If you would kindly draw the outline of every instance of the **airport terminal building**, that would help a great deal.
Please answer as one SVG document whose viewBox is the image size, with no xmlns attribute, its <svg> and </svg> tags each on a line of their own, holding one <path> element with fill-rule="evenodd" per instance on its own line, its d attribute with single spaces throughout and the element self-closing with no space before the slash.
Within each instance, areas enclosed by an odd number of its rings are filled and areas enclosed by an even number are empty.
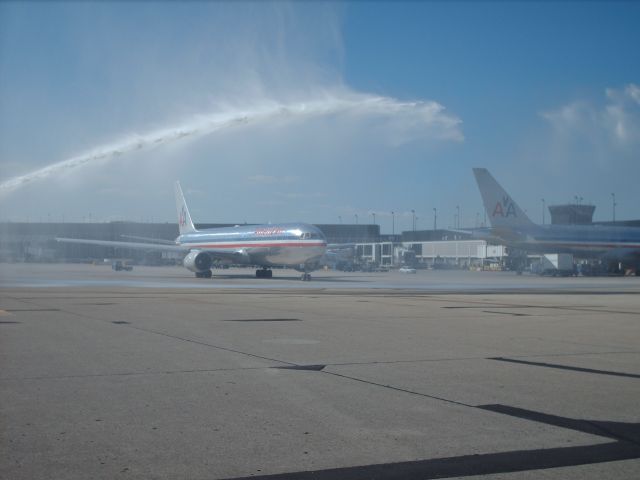
<svg viewBox="0 0 640 480">
<path fill-rule="evenodd" d="M 183 257 L 172 252 L 147 251 L 117 247 L 61 243 L 55 241 L 56 237 L 76 238 L 113 241 L 152 242 L 173 241 L 178 235 L 177 225 L 172 223 L 118 222 L 101 223 L 28 223 L 10 222 L 0 223 L 0 262 L 102 262 L 106 259 L 127 259 L 139 264 L 156 265 L 179 263 Z M 349 248 L 335 258 L 326 260 L 329 266 L 335 267 L 339 264 L 374 267 L 390 267 L 403 265 L 452 267 L 482 264 L 487 260 L 500 261 L 507 253 L 504 247 L 487 245 L 486 241 L 466 239 L 464 234 L 453 234 L 445 230 L 408 231 L 397 235 L 381 235 L 379 225 L 363 224 L 321 224 L 316 225 L 325 235 L 329 244 L 348 244 Z M 232 226 L 228 224 L 197 224 L 198 229 Z"/>
<path fill-rule="evenodd" d="M 506 246 L 489 244 L 483 240 L 473 239 L 462 231 L 438 230 L 405 231 L 395 235 L 381 234 L 379 224 L 318 224 L 317 226 L 325 235 L 329 244 L 348 244 L 348 248 L 326 258 L 325 264 L 333 268 L 385 268 L 409 265 L 421 268 L 501 268 L 509 263 L 509 250 Z M 62 243 L 56 242 L 55 237 L 63 237 L 114 241 L 153 242 L 173 241 L 179 235 L 176 223 L 153 223 L 116 221 L 103 223 L 0 222 L 0 262 L 101 262 L 114 259 L 124 259 L 147 265 L 175 264 L 182 262 L 182 255 L 171 252 L 148 251 L 116 247 Z M 569 204 L 549 206 L 552 224 L 591 224 L 595 206 Z M 201 229 L 232 226 L 235 224 L 197 224 L 196 228 Z M 639 226 L 640 221 L 617 221 L 621 225 Z M 601 224 L 611 224 L 611 222 L 597 222 Z"/>
</svg>

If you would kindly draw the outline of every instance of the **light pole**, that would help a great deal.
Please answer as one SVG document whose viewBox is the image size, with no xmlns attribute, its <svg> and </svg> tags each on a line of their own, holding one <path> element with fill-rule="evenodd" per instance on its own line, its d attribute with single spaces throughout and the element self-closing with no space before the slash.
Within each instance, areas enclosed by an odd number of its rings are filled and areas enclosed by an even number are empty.
<svg viewBox="0 0 640 480">
<path fill-rule="evenodd" d="M 358 214 L 355 214 L 355 222 L 357 226 L 358 223 Z"/>
<path fill-rule="evenodd" d="M 373 224 L 376 225 L 376 217 L 375 219 L 376 215 L 374 211 L 372 214 L 373 220 Z"/>
<path fill-rule="evenodd" d="M 456 220 L 455 225 L 456 223 L 456 228 L 459 228 L 460 226 L 460 209 L 459 205 L 456 205 Z"/>
<path fill-rule="evenodd" d="M 411 210 L 412 216 L 412 229 L 415 233 L 416 228 L 415 223 L 415 210 L 413 209 Z"/>
<path fill-rule="evenodd" d="M 615 225 L 616 220 L 615 211 L 617 203 L 616 202 L 615 197 L 615 193 L 611 193 L 612 199 L 613 218 L 613 222 Z"/>
<path fill-rule="evenodd" d="M 434 216 L 434 222 L 433 227 L 434 231 L 437 230 L 437 209 L 435 208 L 433 208 Z"/>
<path fill-rule="evenodd" d="M 542 205 L 542 223 L 544 226 L 545 222 L 545 199 L 543 198 L 541 199 Z"/>
<path fill-rule="evenodd" d="M 339 220 L 339 223 L 342 224 L 342 217 L 340 216 L 338 216 Z"/>
<path fill-rule="evenodd" d="M 395 215 L 394 211 L 391 211 L 392 219 L 392 235 L 395 235 Z"/>
</svg>

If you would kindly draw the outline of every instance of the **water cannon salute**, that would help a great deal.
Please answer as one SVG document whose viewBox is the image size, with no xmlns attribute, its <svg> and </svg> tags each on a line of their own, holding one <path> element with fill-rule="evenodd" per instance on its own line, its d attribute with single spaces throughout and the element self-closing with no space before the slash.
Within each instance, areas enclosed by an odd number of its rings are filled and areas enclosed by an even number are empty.
<svg viewBox="0 0 640 480">
<path fill-rule="evenodd" d="M 640 479 L 640 275 L 640 2 L 236 1 L 148 1 L 0 2 L 0 479 L 317 480 L 537 479 L 634 480 Z"/>
<path fill-rule="evenodd" d="M 43 218 L 64 222 L 147 221 L 151 219 L 169 220 L 165 193 L 178 178 L 192 193 L 193 209 L 201 221 L 232 224 L 247 223 L 263 227 L 232 227 L 227 230 L 190 231 L 183 223 L 185 212 L 179 212 L 180 234 L 174 245 L 75 237 L 58 236 L 59 242 L 151 251 L 184 251 L 184 266 L 198 277 L 211 277 L 211 266 L 220 262 L 257 266 L 256 277 L 271 278 L 273 265 L 298 268 L 306 281 L 327 248 L 324 235 L 309 223 L 330 223 L 335 211 L 352 211 L 355 197 L 370 194 L 367 183 L 375 178 L 352 182 L 366 162 L 387 163 L 403 146 L 418 145 L 413 154 L 463 142 L 460 119 L 435 100 L 412 97 L 399 98 L 354 89 L 346 85 L 339 70 L 341 41 L 332 35 L 342 15 L 328 4 L 308 7 L 327 22 L 311 22 L 300 30 L 305 8 L 284 9 L 272 4 L 254 7 L 262 12 L 258 20 L 251 15 L 241 36 L 226 23 L 239 13 L 214 4 L 197 7 L 215 14 L 214 25 L 207 25 L 205 38 L 187 37 L 183 49 L 202 52 L 198 60 L 180 55 L 173 45 L 143 43 L 127 55 L 115 50 L 99 63 L 92 57 L 80 59 L 90 68 L 104 71 L 116 84 L 84 105 L 64 85 L 69 72 L 59 71 L 52 84 L 72 97 L 64 108 L 50 98 L 53 114 L 74 108 L 78 115 L 55 126 L 45 124 L 38 112 L 44 105 L 22 105 L 20 111 L 25 118 L 30 112 L 43 141 L 51 135 L 50 147 L 42 152 L 23 135 L 21 147 L 15 136 L 6 151 L 12 154 L 0 180 L 3 219 L 16 222 Z M 95 40 L 114 47 L 111 32 L 96 28 Z M 151 52 L 157 48 L 175 53 L 154 62 Z M 138 6 L 132 18 L 149 14 L 145 6 Z M 314 58 L 334 58 L 319 69 Z M 125 19 L 124 36 L 137 34 Z M 66 127 L 81 134 L 68 135 Z M 65 17 L 64 7 L 55 14 Z M 231 35 L 239 41 L 227 43 Z M 78 55 L 73 50 L 61 55 Z M 126 69 L 133 64 L 144 68 Z"/>
<path fill-rule="evenodd" d="M 47 99 L 42 102 L 34 85 L 21 79 L 21 61 L 33 62 L 33 69 L 43 68 L 34 55 L 21 57 L 12 50 L 3 58 L 3 71 L 10 72 L 2 89 L 1 125 L 0 220 L 11 222 L 85 223 L 123 221 L 175 221 L 167 193 L 177 178 L 186 186 L 192 212 L 199 221 L 232 225 L 335 224 L 337 220 L 372 218 L 384 236 L 429 225 L 432 210 L 443 228 L 465 230 L 477 223 L 482 209 L 469 172 L 477 163 L 515 178 L 522 205 L 535 205 L 542 197 L 559 201 L 574 191 L 598 204 L 599 221 L 606 221 L 610 194 L 619 219 L 636 216 L 636 186 L 632 179 L 640 176 L 634 156 L 640 142 L 640 89 L 632 76 L 619 75 L 593 87 L 596 94 L 572 100 L 555 91 L 555 98 L 567 98 L 561 103 L 544 100 L 537 106 L 522 100 L 518 112 L 506 108 L 488 122 L 471 106 L 479 97 L 489 105 L 504 103 L 504 98 L 452 83 L 444 91 L 433 72 L 446 72 L 451 58 L 438 50 L 422 63 L 422 74 L 408 79 L 403 70 L 367 63 L 369 44 L 358 42 L 357 28 L 342 36 L 345 19 L 354 20 L 340 6 L 319 3 L 311 5 L 243 5 L 231 8 L 215 4 L 200 4 L 183 16 L 157 16 L 151 5 L 130 7 L 114 38 L 113 29 L 86 18 L 92 26 L 91 39 L 83 51 L 70 47 L 79 35 L 78 28 L 52 34 L 30 27 L 35 35 L 45 36 L 43 55 L 59 59 L 60 67 L 28 78 L 47 78 Z M 32 12 L 36 21 L 67 21 L 78 13 L 70 6 L 50 6 Z M 287 257 L 273 252 L 258 257 L 239 246 L 234 258 L 255 261 L 261 273 Z M 119 7 L 103 5 L 82 14 L 109 23 Z M 514 97 L 527 87 L 528 76 L 496 89 Z M 489 214 L 502 212 L 507 219 L 514 219 L 514 204 L 497 202 Z M 200 254 L 198 266 L 229 259 L 211 250 Z M 188 248 L 185 266 L 200 277 L 209 273 L 196 267 Z M 319 264 L 313 256 L 296 266 L 304 272 Z M 468 78 L 464 62 L 450 78 Z M 491 123 L 509 125 L 514 131 L 506 136 Z M 494 81 L 485 73 L 473 72 L 479 83 Z M 152 19 L 157 28 L 140 30 L 139 23 Z M 434 29 L 433 34 L 449 35 L 450 31 Z M 496 45 L 488 43 L 485 51 L 496 52 Z M 535 134 L 525 128 L 536 122 Z"/>
</svg>

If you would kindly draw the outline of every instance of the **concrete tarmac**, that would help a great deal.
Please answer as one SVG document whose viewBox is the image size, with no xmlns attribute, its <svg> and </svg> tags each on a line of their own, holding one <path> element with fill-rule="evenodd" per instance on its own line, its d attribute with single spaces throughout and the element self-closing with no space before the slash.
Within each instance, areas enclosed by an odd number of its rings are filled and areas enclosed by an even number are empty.
<svg viewBox="0 0 640 480">
<path fill-rule="evenodd" d="M 133 272 L 114 272 L 102 265 L 0 265 L 0 479 L 78 478 L 305 479 L 487 478 L 492 479 L 640 479 L 640 278 L 543 278 L 491 272 L 419 272 L 415 275 L 319 272 L 312 282 L 300 282 L 292 271 L 274 271 L 275 280 L 255 280 L 249 270 L 225 271 L 212 280 L 198 280 L 178 268 L 135 268 Z"/>
</svg>

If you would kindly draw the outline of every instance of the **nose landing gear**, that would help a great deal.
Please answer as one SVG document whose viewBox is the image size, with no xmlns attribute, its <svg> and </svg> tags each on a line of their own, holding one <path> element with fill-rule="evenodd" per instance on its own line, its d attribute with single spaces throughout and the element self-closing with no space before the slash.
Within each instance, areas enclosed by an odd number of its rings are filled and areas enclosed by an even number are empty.
<svg viewBox="0 0 640 480">
<path fill-rule="evenodd" d="M 260 269 L 256 270 L 256 278 L 272 278 L 272 270 L 269 269 L 265 267 L 265 268 Z"/>
</svg>

